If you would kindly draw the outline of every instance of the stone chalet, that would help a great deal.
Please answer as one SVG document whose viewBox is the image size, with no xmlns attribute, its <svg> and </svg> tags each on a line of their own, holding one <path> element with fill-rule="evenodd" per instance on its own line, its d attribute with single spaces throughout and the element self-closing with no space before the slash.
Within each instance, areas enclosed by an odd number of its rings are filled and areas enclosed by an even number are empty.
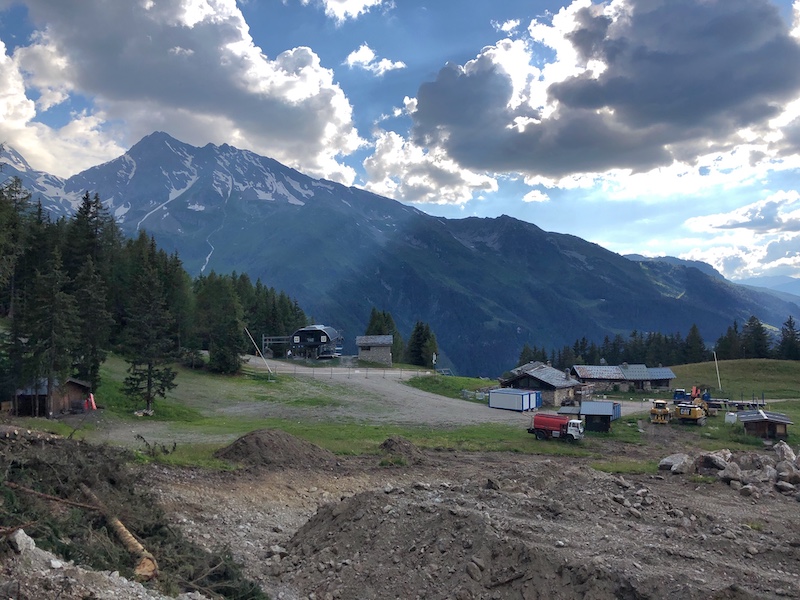
<svg viewBox="0 0 800 600">
<path fill-rule="evenodd" d="M 572 375 L 584 383 L 593 384 L 595 393 L 615 391 L 648 391 L 659 388 L 670 389 L 672 380 L 676 377 L 670 368 L 662 367 L 650 368 L 643 364 L 632 364 L 624 363 L 618 366 L 602 365 L 574 365 L 570 371 Z"/>
<path fill-rule="evenodd" d="M 569 404 L 575 401 L 577 395 L 577 391 L 582 389 L 583 384 L 570 376 L 569 370 L 562 371 L 539 361 L 535 361 L 511 370 L 511 377 L 500 380 L 500 386 L 521 389 L 542 390 L 542 406 L 560 406 L 565 403 Z"/>
<path fill-rule="evenodd" d="M 358 359 L 361 360 L 380 364 L 392 367 L 392 355 L 393 335 L 369 335 L 367 336 L 356 336 L 356 344 L 358 348 Z"/>
</svg>

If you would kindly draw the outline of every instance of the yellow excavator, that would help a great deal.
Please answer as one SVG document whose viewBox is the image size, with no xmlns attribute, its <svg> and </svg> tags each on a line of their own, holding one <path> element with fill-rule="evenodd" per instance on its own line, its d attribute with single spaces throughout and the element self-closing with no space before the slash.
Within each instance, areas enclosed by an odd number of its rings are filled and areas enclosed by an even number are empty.
<svg viewBox="0 0 800 600">
<path fill-rule="evenodd" d="M 673 418 L 677 419 L 684 423 L 696 424 L 700 426 L 704 426 L 710 413 L 710 410 L 706 401 L 705 401 L 699 388 L 693 386 L 690 400 L 676 405 L 674 408 Z"/>
<path fill-rule="evenodd" d="M 673 416 L 667 401 L 657 399 L 652 401 L 653 405 L 650 410 L 650 422 L 656 424 L 668 424 Z"/>
</svg>

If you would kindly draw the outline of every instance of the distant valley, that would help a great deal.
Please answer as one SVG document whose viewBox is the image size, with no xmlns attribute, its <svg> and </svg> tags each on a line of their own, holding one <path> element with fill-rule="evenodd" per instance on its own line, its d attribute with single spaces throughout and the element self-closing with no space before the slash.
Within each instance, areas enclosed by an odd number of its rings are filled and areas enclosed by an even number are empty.
<svg viewBox="0 0 800 600">
<path fill-rule="evenodd" d="M 346 339 L 345 352 L 355 352 L 354 338 L 364 332 L 372 306 L 388 311 L 406 337 L 418 319 L 430 323 L 440 346 L 440 364 L 460 374 L 495 377 L 515 365 L 523 344 L 556 348 L 582 337 L 596 341 L 633 331 L 687 332 L 694 322 L 710 344 L 735 320 L 743 323 L 752 315 L 777 328 L 790 315 L 800 320 L 800 289 L 792 287 L 771 292 L 758 285 L 737 285 L 722 278 L 710 266 L 672 259 L 657 260 L 621 256 L 574 236 L 546 232 L 532 224 L 509 217 L 448 219 L 432 216 L 398 202 L 359 189 L 309 177 L 268 158 L 225 145 L 190 146 L 157 131 L 141 140 L 121 157 L 64 179 L 34 170 L 9 147 L 0 157 L 5 176 L 17 176 L 53 216 L 72 215 L 83 192 L 98 193 L 127 236 L 146 229 L 166 251 L 177 251 L 190 274 L 240 272 L 290 294 L 315 321 L 341 329 Z"/>
</svg>

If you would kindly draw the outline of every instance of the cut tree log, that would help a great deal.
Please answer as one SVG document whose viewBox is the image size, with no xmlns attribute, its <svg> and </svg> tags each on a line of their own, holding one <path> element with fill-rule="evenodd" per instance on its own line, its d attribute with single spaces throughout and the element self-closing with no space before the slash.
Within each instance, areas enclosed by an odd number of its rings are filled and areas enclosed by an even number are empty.
<svg viewBox="0 0 800 600">
<path fill-rule="evenodd" d="M 122 544 L 128 551 L 138 559 L 134 572 L 137 578 L 146 581 L 152 580 L 158 576 L 158 567 L 155 559 L 130 532 L 121 522 L 116 516 L 112 515 L 108 509 L 104 504 L 94 493 L 90 488 L 84 484 L 80 484 L 81 489 L 86 496 L 90 499 L 95 506 L 104 516 Z"/>
</svg>

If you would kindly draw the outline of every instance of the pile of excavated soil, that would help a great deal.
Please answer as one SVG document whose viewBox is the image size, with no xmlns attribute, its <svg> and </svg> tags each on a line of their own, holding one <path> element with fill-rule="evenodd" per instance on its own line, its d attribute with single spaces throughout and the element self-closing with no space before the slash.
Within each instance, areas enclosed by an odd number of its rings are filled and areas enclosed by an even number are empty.
<svg viewBox="0 0 800 600">
<path fill-rule="evenodd" d="M 363 491 L 336 503 L 324 504 L 286 544 L 281 553 L 270 558 L 272 574 L 280 584 L 318 598 L 411 598 L 471 600 L 484 599 L 537 598 L 613 600 L 620 598 L 748 599 L 798 597 L 798 526 L 789 524 L 797 509 L 797 500 L 777 494 L 763 495 L 756 507 L 722 484 L 705 484 L 703 491 L 678 476 L 638 476 L 628 479 L 564 461 L 523 457 L 517 463 L 487 464 L 463 477 L 463 472 L 451 479 L 421 479 L 407 486 L 384 485 L 382 489 Z M 778 524 L 774 520 L 778 514 L 790 521 Z"/>
<path fill-rule="evenodd" d="M 217 451 L 215 457 L 231 462 L 253 467 L 266 466 L 322 469 L 335 466 L 337 461 L 334 454 L 309 442 L 277 429 L 266 429 L 252 432 L 239 438 L 229 445 Z"/>
<path fill-rule="evenodd" d="M 405 438 L 399 436 L 386 439 L 380 446 L 381 451 L 390 458 L 400 458 L 408 464 L 419 464 L 423 462 L 425 457 L 424 453 L 418 449 L 415 445 Z"/>
</svg>

